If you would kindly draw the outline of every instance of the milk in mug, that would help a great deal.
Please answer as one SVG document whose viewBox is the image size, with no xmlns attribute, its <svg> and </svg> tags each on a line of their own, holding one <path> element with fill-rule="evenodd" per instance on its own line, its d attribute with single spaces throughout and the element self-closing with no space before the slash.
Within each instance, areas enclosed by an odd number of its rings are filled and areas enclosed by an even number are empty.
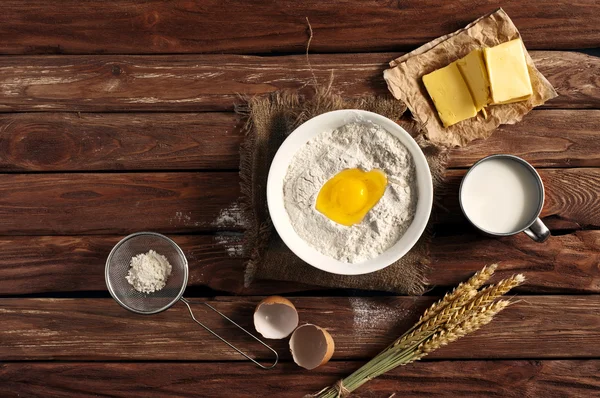
<svg viewBox="0 0 600 398">
<path fill-rule="evenodd" d="M 519 231 L 527 227 L 537 216 L 543 197 L 536 178 L 532 172 L 524 165 L 518 161 L 508 158 L 499 157 L 485 160 L 474 167 L 465 178 L 461 187 L 461 198 L 463 210 L 472 223 L 482 230 L 497 234 L 507 234 Z"/>
</svg>

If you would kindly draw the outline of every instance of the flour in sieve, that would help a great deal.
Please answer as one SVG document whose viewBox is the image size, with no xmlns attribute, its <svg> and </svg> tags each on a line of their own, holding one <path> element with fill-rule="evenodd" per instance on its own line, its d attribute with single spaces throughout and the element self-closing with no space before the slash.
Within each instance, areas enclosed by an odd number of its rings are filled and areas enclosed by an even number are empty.
<svg viewBox="0 0 600 398">
<path fill-rule="evenodd" d="M 135 256 L 131 259 L 129 272 L 125 279 L 138 291 L 144 293 L 152 293 L 160 290 L 164 288 L 172 270 L 172 266 L 166 257 L 150 249 L 147 253 L 139 254 Z"/>
<path fill-rule="evenodd" d="M 417 191 L 413 159 L 407 148 L 396 137 L 380 126 L 366 122 L 357 122 L 345 125 L 333 131 L 326 131 L 313 138 L 296 153 L 291 162 L 284 180 L 284 204 L 296 233 L 319 252 L 344 262 L 355 263 L 374 258 L 395 244 L 409 227 L 414 217 L 417 199 Z M 316 198 L 323 184 L 340 171 L 349 168 L 359 168 L 365 171 L 379 169 L 384 171 L 388 179 L 388 185 L 382 198 L 367 214 L 361 223 L 348 227 L 333 222 L 315 209 Z"/>
</svg>

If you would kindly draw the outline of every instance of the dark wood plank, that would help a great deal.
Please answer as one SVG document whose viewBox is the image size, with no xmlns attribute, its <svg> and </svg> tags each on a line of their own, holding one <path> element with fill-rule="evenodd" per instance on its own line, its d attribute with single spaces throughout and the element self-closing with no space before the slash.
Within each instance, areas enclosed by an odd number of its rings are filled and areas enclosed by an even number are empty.
<svg viewBox="0 0 600 398">
<path fill-rule="evenodd" d="M 43 237 L 7 237 L 0 239 L 0 251 L 5 257 L 0 262 L 0 295 L 57 292 L 84 291 L 99 291 L 106 290 L 103 268 L 111 248 L 123 237 L 119 236 L 61 236 L 55 237 L 45 236 Z M 241 290 L 243 283 L 243 249 L 240 235 L 232 234 L 218 234 L 207 236 L 172 236 L 185 253 L 189 263 L 190 272 L 188 286 L 199 286 L 206 285 L 215 289 L 234 293 Z"/>
<path fill-rule="evenodd" d="M 6 360 L 240 360 L 241 356 L 219 343 L 190 319 L 185 306 L 177 304 L 167 311 L 151 316 L 142 316 L 128 312 L 111 299 L 0 299 L 3 326 L 0 330 L 0 357 Z M 600 356 L 600 296 L 534 296 L 518 297 L 518 302 L 502 313 L 490 324 L 473 335 L 460 340 L 432 354 L 430 358 L 447 359 L 469 358 L 476 359 L 588 358 Z M 366 359 L 376 354 L 416 321 L 421 312 L 432 302 L 433 298 L 425 297 L 334 298 L 302 297 L 292 299 L 299 311 L 301 322 L 309 322 L 328 328 L 336 343 L 335 359 Z M 203 306 L 195 305 L 197 317 L 213 327 L 216 332 L 246 348 L 260 358 L 268 359 L 268 351 L 229 326 Z M 253 309 L 261 298 L 223 297 L 209 302 L 246 327 L 251 328 Z M 286 360 L 290 358 L 287 340 L 278 340 L 271 343 Z"/>
<path fill-rule="evenodd" d="M 486 264 L 501 263 L 498 270 L 489 283 L 493 283 L 516 273 L 524 273 L 527 277 L 525 284 L 516 290 L 520 292 L 535 293 L 558 293 L 583 294 L 600 293 L 600 231 L 578 231 L 574 233 L 552 237 L 543 244 L 536 243 L 523 234 L 501 239 L 485 237 L 479 234 L 462 233 L 451 236 L 434 236 L 430 248 L 431 263 L 427 279 L 430 288 L 444 288 L 448 290 L 466 280 Z M 262 295 L 267 294 L 288 293 L 310 290 L 309 286 L 263 280 L 255 282 L 237 293 Z M 219 289 L 217 279 L 206 283 L 215 289 Z M 318 295 L 318 291 L 313 292 Z"/>
<path fill-rule="evenodd" d="M 500 262 L 500 266 L 492 282 L 516 273 L 524 273 L 527 277 L 526 285 L 522 289 L 527 291 L 544 292 L 577 292 L 600 293 L 600 231 L 579 231 L 575 233 L 552 237 L 544 244 L 536 243 L 523 234 L 507 238 L 497 239 L 476 235 L 465 235 L 446 237 L 435 236 L 431 246 L 432 270 L 428 276 L 430 285 L 454 286 L 468 278 L 484 264 Z"/>
<path fill-rule="evenodd" d="M 575 229 L 600 226 L 600 201 L 598 201 L 598 192 L 600 192 L 600 169 L 590 168 L 566 168 L 564 169 L 540 169 L 539 173 L 544 183 L 546 195 L 542 215 L 550 229 Z M 446 184 L 444 188 L 445 193 L 441 201 L 443 208 L 437 215 L 436 223 L 465 223 L 465 219 L 460 209 L 458 198 L 458 192 L 465 170 L 447 170 L 446 175 Z"/>
<path fill-rule="evenodd" d="M 557 3 L 550 0 L 511 0 L 453 4 L 432 0 L 380 1 L 371 0 L 356 2 L 335 1 L 325 2 L 314 0 L 304 1 L 256 2 L 250 5 L 234 1 L 219 1 L 211 0 L 168 3 L 156 0 L 141 2 L 126 0 L 113 1 L 108 9 L 101 0 L 86 1 L 62 0 L 59 5 L 43 1 L 7 0 L 0 18 L 0 36 L 7 38 L 0 44 L 0 52 L 11 54 L 34 53 L 183 53 L 206 52 L 253 53 L 304 51 L 308 37 L 306 17 L 310 19 L 315 36 L 312 45 L 316 51 L 339 52 L 386 50 L 413 47 L 463 27 L 471 21 L 500 7 L 504 8 L 520 30 L 530 48 L 554 49 L 596 47 L 600 40 L 600 31 L 593 17 L 600 13 L 600 8 L 595 0 L 582 0 L 572 3 Z"/>
<path fill-rule="evenodd" d="M 536 167 L 600 167 L 600 135 L 597 127 L 600 122 L 600 111 L 594 110 L 535 110 L 529 114 L 520 122 L 514 125 L 502 125 L 487 140 L 478 140 L 463 148 L 452 150 L 449 167 L 468 167 L 478 160 L 491 154 L 500 153 L 508 153 L 523 157 Z"/>
<path fill-rule="evenodd" d="M 38 234 L 127 233 L 133 231 L 150 230 L 166 232 L 194 232 L 221 229 L 235 230 L 244 227 L 237 201 L 239 194 L 238 172 L 188 173 L 122 173 L 99 174 L 95 173 L 79 174 L 6 174 L 0 180 L 0 234 Z"/>
<path fill-rule="evenodd" d="M 312 76 L 304 56 L 260 57 L 225 55 L 178 55 L 177 57 L 167 56 L 43 56 L 5 57 L 0 60 L 0 85 L 2 92 L 0 111 L 117 111 L 195 111 L 232 110 L 240 94 L 251 95 L 271 93 L 283 89 L 300 89 L 309 93 Z M 532 55 L 538 67 L 556 87 L 560 96 L 548 103 L 547 107 L 570 108 L 600 108 L 600 58 L 576 52 L 533 52 Z M 333 88 L 348 96 L 360 96 L 376 94 L 389 95 L 382 74 L 387 62 L 399 54 L 362 54 L 311 55 L 311 64 L 316 77 L 323 85 L 327 85 L 333 71 L 334 79 Z"/>
<path fill-rule="evenodd" d="M 239 164 L 239 147 L 242 137 L 235 114 L 221 113 L 114 114 L 37 113 L 0 114 L 0 171 L 45 171 L 185 169 L 237 169 Z"/>
<path fill-rule="evenodd" d="M 236 169 L 239 164 L 239 145 L 242 139 L 241 122 L 233 113 L 210 113 L 79 113 L 24 113 L 0 114 L 0 154 L 0 171 L 82 171 L 121 170 Z M 521 156 L 537 167 L 600 167 L 600 136 L 595 129 L 600 122 L 600 110 L 544 110 L 534 110 L 518 124 L 501 126 L 489 139 L 477 141 L 464 148 L 453 150 L 449 167 L 467 167 L 482 157 L 495 153 L 509 153 Z"/>
<path fill-rule="evenodd" d="M 543 52 L 536 52 L 530 53 L 537 67 L 549 80 L 555 88 L 560 96 L 570 97 L 560 100 L 554 100 L 544 106 L 552 107 L 552 102 L 561 104 L 564 100 L 564 107 L 571 108 L 578 108 L 583 107 L 576 104 L 580 102 L 590 104 L 600 93 L 600 78 L 598 73 L 600 70 L 600 58 L 596 52 L 594 56 L 577 53 L 573 58 L 574 63 L 564 62 L 564 58 L 552 51 L 547 51 Z M 590 108 L 598 108 L 597 103 Z"/>
<path fill-rule="evenodd" d="M 501 261 L 501 265 L 493 281 L 521 271 L 527 275 L 527 281 L 520 291 L 539 292 L 600 293 L 600 231 L 579 231 L 572 234 L 552 237 L 546 244 L 537 244 L 522 234 L 514 237 L 499 239 L 488 238 L 478 235 L 463 235 L 448 237 L 435 236 L 431 247 L 432 271 L 427 275 L 430 286 L 454 286 L 465 280 L 484 265 Z M 0 295 L 7 295 L 93 291 L 102 291 L 106 289 L 103 271 L 107 255 L 120 236 L 43 236 L 39 237 L 0 237 Z M 188 286 L 193 287 L 206 286 L 217 291 L 258 295 L 316 290 L 316 287 L 272 281 L 258 281 L 248 288 L 243 288 L 245 255 L 240 234 L 220 233 L 212 236 L 171 236 L 182 248 L 189 260 L 190 270 Z"/>
<path fill-rule="evenodd" d="M 242 363 L 91 363 L 87 362 L 63 363 L 35 363 L 6 363 L 0 365 L 0 389 L 5 397 L 94 397 L 100 395 L 119 397 L 142 397 L 146 398 L 170 396 L 185 397 L 221 397 L 225 396 L 246 397 L 299 397 L 321 390 L 361 366 L 362 362 L 332 362 L 308 373 L 289 363 L 282 363 L 272 370 L 262 373 L 251 365 Z M 600 388 L 597 375 L 600 371 L 600 360 L 550 360 L 536 361 L 514 360 L 510 361 L 450 361 L 418 362 L 395 370 L 362 386 L 352 397 L 388 398 L 393 394 L 404 397 L 436 396 L 453 398 L 458 396 L 519 398 L 524 397 L 551 397 L 555 398 L 592 397 Z M 262 380 L 256 384 L 257 376 Z"/>
<path fill-rule="evenodd" d="M 239 206 L 239 176 L 234 172 L 168 173 L 104 173 L 32 174 L 4 174 L 0 180 L 0 235 L 120 234 L 145 230 L 151 230 L 168 233 L 190 233 L 228 229 L 233 230 L 243 229 L 245 225 Z M 546 186 L 546 203 L 542 215 L 553 229 L 575 229 L 600 226 L 600 202 L 596 199 L 600 188 L 600 168 L 566 169 L 541 169 L 540 173 Z M 443 202 L 444 210 L 437 214 L 436 224 L 467 224 L 458 206 L 458 187 L 465 170 L 448 170 Z"/>
<path fill-rule="evenodd" d="M 600 169 L 564 169 L 564 171 L 557 169 L 550 169 L 540 174 L 543 180 L 546 188 L 546 200 L 542 216 L 553 218 L 574 223 L 581 227 L 596 227 L 600 226 L 600 203 L 598 196 L 600 189 Z"/>
</svg>

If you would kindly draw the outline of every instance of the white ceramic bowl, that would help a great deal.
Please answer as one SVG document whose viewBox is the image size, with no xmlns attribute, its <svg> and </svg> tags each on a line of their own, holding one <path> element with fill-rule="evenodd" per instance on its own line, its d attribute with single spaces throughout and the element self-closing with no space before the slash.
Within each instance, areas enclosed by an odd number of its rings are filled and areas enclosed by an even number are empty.
<svg viewBox="0 0 600 398">
<path fill-rule="evenodd" d="M 307 263 L 321 270 L 336 274 L 349 275 L 365 274 L 383 269 L 401 258 L 411 249 L 421 236 L 425 229 L 431 213 L 433 198 L 433 188 L 430 170 L 424 154 L 413 138 L 405 130 L 392 120 L 375 113 L 359 110 L 340 110 L 326 113 L 310 119 L 291 133 L 278 150 L 271 165 L 268 177 L 267 190 L 268 209 L 275 228 L 286 245 L 300 258 Z M 358 263 L 349 264 L 324 255 L 312 247 L 295 232 L 284 205 L 283 190 L 283 182 L 291 160 L 297 151 L 311 139 L 324 131 L 331 130 L 356 121 L 366 121 L 379 125 L 398 138 L 404 144 L 411 154 L 415 165 L 418 193 L 416 213 L 410 226 L 398 242 L 375 258 Z"/>
</svg>

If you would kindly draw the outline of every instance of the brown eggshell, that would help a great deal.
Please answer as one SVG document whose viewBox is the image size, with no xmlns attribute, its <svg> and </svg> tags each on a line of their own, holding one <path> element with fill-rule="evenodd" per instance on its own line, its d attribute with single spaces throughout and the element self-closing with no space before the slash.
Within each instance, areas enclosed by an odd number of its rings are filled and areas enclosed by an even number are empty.
<svg viewBox="0 0 600 398">
<path fill-rule="evenodd" d="M 335 349 L 335 343 L 328 331 L 318 326 L 311 324 L 304 324 L 296 329 L 292 335 L 289 344 L 293 359 L 295 363 L 304 368 L 310 370 L 314 369 L 327 363 L 331 358 Z"/>
<path fill-rule="evenodd" d="M 297 311 L 294 305 L 286 298 L 278 296 L 273 296 L 263 299 L 257 306 L 254 313 L 254 321 L 255 329 L 264 337 L 270 339 L 281 339 L 287 337 L 295 330 L 298 325 L 299 319 Z"/>
</svg>

